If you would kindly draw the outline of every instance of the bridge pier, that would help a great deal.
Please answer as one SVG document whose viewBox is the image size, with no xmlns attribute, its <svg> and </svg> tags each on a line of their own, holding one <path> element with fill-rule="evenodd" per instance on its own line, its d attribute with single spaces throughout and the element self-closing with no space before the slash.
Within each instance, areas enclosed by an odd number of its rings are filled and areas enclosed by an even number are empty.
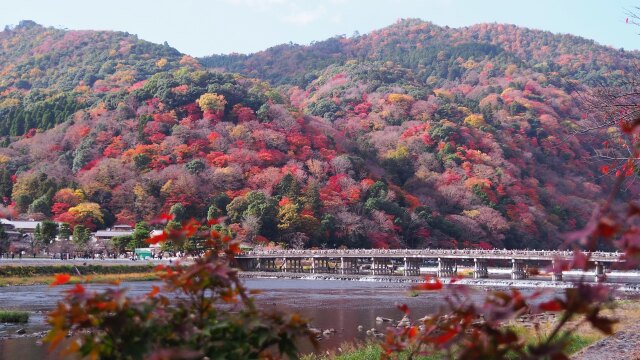
<svg viewBox="0 0 640 360">
<path fill-rule="evenodd" d="M 455 259 L 438 258 L 438 264 L 437 277 L 450 277 L 457 276 L 457 267 Z"/>
<path fill-rule="evenodd" d="M 285 272 L 303 273 L 302 259 L 300 258 L 284 258 L 283 260 L 282 271 Z"/>
<path fill-rule="evenodd" d="M 261 271 L 275 271 L 276 269 L 275 259 L 271 258 L 265 258 L 267 259 L 259 258 L 257 260 L 256 270 Z"/>
<path fill-rule="evenodd" d="M 595 282 L 605 282 L 606 278 L 604 266 L 604 262 L 595 262 L 596 267 L 595 270 Z"/>
<path fill-rule="evenodd" d="M 358 266 L 358 258 L 347 258 L 341 257 L 340 260 L 340 274 L 355 274 L 359 273 Z"/>
<path fill-rule="evenodd" d="M 324 265 L 323 267 L 327 273 L 333 273 L 337 272 L 337 267 L 332 268 L 330 264 L 330 258 L 326 258 L 324 259 L 323 260 Z"/>
<path fill-rule="evenodd" d="M 556 260 L 552 260 L 552 271 L 551 280 L 554 281 L 563 281 L 563 279 L 562 266 Z"/>
<path fill-rule="evenodd" d="M 522 260 L 512 259 L 512 266 L 511 279 L 514 280 L 519 280 L 526 279 L 528 275 L 525 270 L 525 265 L 523 261 Z"/>
<path fill-rule="evenodd" d="M 372 262 L 371 269 L 372 275 L 386 275 L 391 273 L 390 269 L 388 267 L 388 259 L 384 258 L 374 258 L 376 257 L 372 258 Z"/>
<path fill-rule="evenodd" d="M 404 268 L 403 275 L 406 276 L 419 276 L 420 274 L 420 267 L 421 259 L 409 258 L 405 257 L 403 258 L 404 262 Z"/>
<path fill-rule="evenodd" d="M 316 257 L 312 258 L 312 272 L 315 273 L 328 273 L 332 272 L 332 270 L 329 265 L 329 259 L 327 258 L 314 258 Z"/>
<path fill-rule="evenodd" d="M 473 275 L 474 279 L 484 278 L 488 278 L 488 272 L 487 261 L 483 259 L 474 258 L 474 268 Z"/>
</svg>

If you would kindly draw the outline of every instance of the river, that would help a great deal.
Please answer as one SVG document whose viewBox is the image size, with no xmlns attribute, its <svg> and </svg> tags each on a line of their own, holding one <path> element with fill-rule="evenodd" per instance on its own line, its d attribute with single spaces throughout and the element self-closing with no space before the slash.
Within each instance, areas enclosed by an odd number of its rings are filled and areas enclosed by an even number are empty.
<svg viewBox="0 0 640 360">
<path fill-rule="evenodd" d="M 368 336 L 363 332 L 358 331 L 357 326 L 361 325 L 366 329 L 375 328 L 383 332 L 387 324 L 376 323 L 376 317 L 380 316 L 399 320 L 403 315 L 395 306 L 399 303 L 406 303 L 411 309 L 415 319 L 434 312 L 443 301 L 443 294 L 447 291 L 421 293 L 417 296 L 409 296 L 409 284 L 381 282 L 285 279 L 245 279 L 248 288 L 263 291 L 255 297 L 257 304 L 266 309 L 275 308 L 280 310 L 295 311 L 310 319 L 313 327 L 321 329 L 335 329 L 337 333 L 320 341 L 321 351 L 335 349 L 345 341 L 365 340 Z M 66 287 L 62 286 L 53 288 L 38 285 L 0 288 L 0 309 L 25 310 L 33 312 L 28 324 L 24 325 L 0 325 L 0 337 L 15 333 L 16 329 L 23 328 L 29 333 L 46 330 L 45 317 L 46 312 L 52 309 Z M 41 360 L 56 360 L 63 359 L 58 355 L 47 354 L 45 347 L 37 344 L 37 338 L 18 338 L 0 341 L 0 359 Z M 131 295 L 141 295 L 149 291 L 154 282 L 133 282 L 120 285 L 127 287 Z M 484 295 L 483 290 L 478 290 L 474 298 L 479 301 Z M 307 346 L 303 346 L 302 351 L 308 352 L 314 350 Z M 549 297 L 560 289 L 549 289 Z M 90 285 L 95 289 L 103 288 L 103 285 Z M 530 293 L 535 289 L 523 289 L 523 293 Z"/>
</svg>

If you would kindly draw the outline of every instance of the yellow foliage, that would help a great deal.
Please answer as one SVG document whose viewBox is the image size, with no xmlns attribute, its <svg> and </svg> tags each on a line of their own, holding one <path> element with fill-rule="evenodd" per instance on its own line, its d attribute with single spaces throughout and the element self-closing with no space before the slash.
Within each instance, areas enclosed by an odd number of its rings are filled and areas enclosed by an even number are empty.
<svg viewBox="0 0 640 360">
<path fill-rule="evenodd" d="M 517 66 L 515 64 L 512 64 L 508 65 L 505 71 L 505 74 L 508 76 L 512 76 L 515 72 L 517 70 Z"/>
<path fill-rule="evenodd" d="M 199 99 L 195 101 L 202 110 L 209 110 L 214 112 L 223 110 L 227 102 L 223 95 L 221 95 L 214 93 L 206 93 L 201 95 Z"/>
<path fill-rule="evenodd" d="M 20 105 L 21 104 L 20 100 L 12 98 L 7 98 L 1 101 L 0 102 L 0 109 L 8 108 L 12 107 L 16 107 Z"/>
<path fill-rule="evenodd" d="M 277 217 L 280 223 L 277 225 L 278 229 L 283 230 L 287 230 L 291 228 L 294 228 L 299 220 L 299 216 L 297 211 L 297 207 L 294 203 L 290 203 L 279 207 Z"/>
<path fill-rule="evenodd" d="M 161 58 L 156 62 L 156 66 L 161 69 L 165 67 L 168 62 L 166 58 Z"/>
<path fill-rule="evenodd" d="M 470 110 L 466 107 L 460 106 L 456 109 L 465 115 L 467 115 L 467 116 L 472 114 L 471 110 Z"/>
<path fill-rule="evenodd" d="M 136 184 L 134 187 L 133 192 L 136 197 L 136 198 L 141 200 L 146 198 L 146 192 L 143 187 L 139 184 Z"/>
<path fill-rule="evenodd" d="M 471 59 L 470 59 L 466 61 L 462 66 L 467 69 L 472 69 L 478 66 L 478 64 L 474 61 Z"/>
<path fill-rule="evenodd" d="M 32 68 L 29 72 L 29 76 L 30 78 L 34 78 L 42 75 L 42 71 L 38 68 Z"/>
<path fill-rule="evenodd" d="M 109 79 L 113 82 L 115 82 L 119 84 L 130 84 L 134 82 L 136 76 L 135 71 L 131 70 L 122 70 L 124 71 L 119 71 L 112 75 L 113 76 Z"/>
<path fill-rule="evenodd" d="M 480 211 L 478 210 L 464 210 L 462 214 L 468 217 L 473 219 L 474 218 L 479 215 L 480 215 Z"/>
<path fill-rule="evenodd" d="M 161 187 L 161 192 L 164 193 L 168 193 L 170 190 L 174 180 L 170 179 Z"/>
<path fill-rule="evenodd" d="M 438 77 L 432 75 L 427 78 L 427 84 L 431 86 L 435 85 L 438 81 Z"/>
<path fill-rule="evenodd" d="M 389 150 L 385 156 L 389 159 L 398 159 L 396 160 L 407 158 L 409 155 L 409 151 L 407 147 L 403 144 L 398 144 L 395 150 Z"/>
<path fill-rule="evenodd" d="M 0 164 L 4 164 L 8 162 L 10 159 L 9 157 L 4 155 L 0 154 Z"/>
<path fill-rule="evenodd" d="M 479 128 L 486 125 L 485 119 L 484 119 L 483 115 L 479 114 L 471 114 L 465 118 L 464 123 L 475 128 Z"/>
<path fill-rule="evenodd" d="M 234 127 L 231 130 L 229 134 L 231 137 L 237 140 L 246 140 L 249 136 L 249 130 L 246 126 L 242 124 L 239 124 Z"/>
<path fill-rule="evenodd" d="M 396 93 L 391 93 L 393 94 L 389 94 L 387 100 L 391 103 L 395 104 L 406 105 L 411 103 L 415 100 L 414 99 L 413 97 L 409 95 Z"/>
<path fill-rule="evenodd" d="M 442 98 L 450 100 L 454 100 L 454 96 L 450 91 L 443 89 L 434 89 L 433 91 L 436 96 Z"/>
<path fill-rule="evenodd" d="M 74 191 L 73 189 L 73 194 L 82 202 L 84 202 L 86 200 L 86 196 L 84 191 L 81 189 L 75 189 Z"/>
<path fill-rule="evenodd" d="M 491 181 L 487 179 L 483 179 L 474 177 L 467 179 L 464 184 L 466 188 L 470 189 L 477 185 L 481 187 L 482 188 L 489 188 L 491 185 Z"/>
<path fill-rule="evenodd" d="M 68 211 L 73 214 L 76 218 L 81 219 L 91 218 L 96 220 L 101 223 L 104 222 L 102 213 L 100 210 L 100 205 L 96 203 L 90 202 L 83 202 L 74 207 L 70 208 Z"/>
</svg>

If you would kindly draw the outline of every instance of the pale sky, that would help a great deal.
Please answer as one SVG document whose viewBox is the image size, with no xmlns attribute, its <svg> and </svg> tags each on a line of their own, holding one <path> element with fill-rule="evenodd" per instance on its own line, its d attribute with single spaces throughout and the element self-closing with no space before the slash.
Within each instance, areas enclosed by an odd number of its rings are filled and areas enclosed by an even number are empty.
<svg viewBox="0 0 640 360">
<path fill-rule="evenodd" d="M 143 39 L 158 43 L 166 41 L 181 52 L 196 56 L 230 52 L 248 53 L 258 51 L 278 44 L 291 42 L 305 44 L 342 34 L 349 36 L 358 31 L 362 34 L 391 24 L 400 18 L 419 18 L 439 25 L 457 27 L 489 22 L 507 23 L 560 33 L 569 33 L 595 40 L 600 43 L 630 50 L 639 48 L 640 28 L 625 23 L 626 12 L 640 5 L 640 0 L 387 0 L 116 0 L 0 0 L 0 25 L 16 25 L 20 20 L 28 19 L 47 26 L 72 29 L 118 30 L 136 34 Z"/>
</svg>

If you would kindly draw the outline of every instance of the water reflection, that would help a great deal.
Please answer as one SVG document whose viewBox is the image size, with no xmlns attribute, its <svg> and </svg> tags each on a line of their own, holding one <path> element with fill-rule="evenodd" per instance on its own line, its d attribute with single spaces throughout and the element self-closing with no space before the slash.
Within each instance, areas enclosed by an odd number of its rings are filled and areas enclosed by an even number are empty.
<svg viewBox="0 0 640 360">
<path fill-rule="evenodd" d="M 357 330 L 357 325 L 362 325 L 365 330 L 373 328 L 384 331 L 388 323 L 375 323 L 378 316 L 399 320 L 403 315 L 395 306 L 400 303 L 406 303 L 411 309 L 413 318 L 415 319 L 434 312 L 441 303 L 446 290 L 441 292 L 423 293 L 415 297 L 410 296 L 407 284 L 347 281 L 264 279 L 249 279 L 245 281 L 248 288 L 262 290 L 262 293 L 256 296 L 256 303 L 263 308 L 298 312 L 310 319 L 312 326 L 321 329 L 336 329 L 336 333 L 320 342 L 321 351 L 337 348 L 342 342 L 365 340 L 368 335 Z M 0 308 L 10 309 L 46 311 L 52 309 L 66 287 L 51 288 L 44 286 L 25 286 L 23 287 L 0 288 Z M 45 348 L 36 344 L 36 338 L 23 338 L 4 341 L 0 341 L 0 359 L 41 360 L 57 360 L 62 358 L 58 355 L 48 355 Z M 141 295 L 149 291 L 154 282 L 136 282 L 122 285 L 130 289 L 130 294 Z M 45 328 L 44 315 L 32 317 L 26 327 L 29 333 Z M 302 351 L 307 352 L 314 350 L 307 344 L 302 344 Z M 474 298 L 479 301 L 484 295 L 484 291 L 478 291 Z M 101 289 L 103 285 L 93 285 L 92 288 Z M 8 329 L 3 331 L 14 332 L 16 328 Z M 560 290 L 550 290 L 549 295 Z M 522 290 L 528 294 L 534 290 Z"/>
</svg>

